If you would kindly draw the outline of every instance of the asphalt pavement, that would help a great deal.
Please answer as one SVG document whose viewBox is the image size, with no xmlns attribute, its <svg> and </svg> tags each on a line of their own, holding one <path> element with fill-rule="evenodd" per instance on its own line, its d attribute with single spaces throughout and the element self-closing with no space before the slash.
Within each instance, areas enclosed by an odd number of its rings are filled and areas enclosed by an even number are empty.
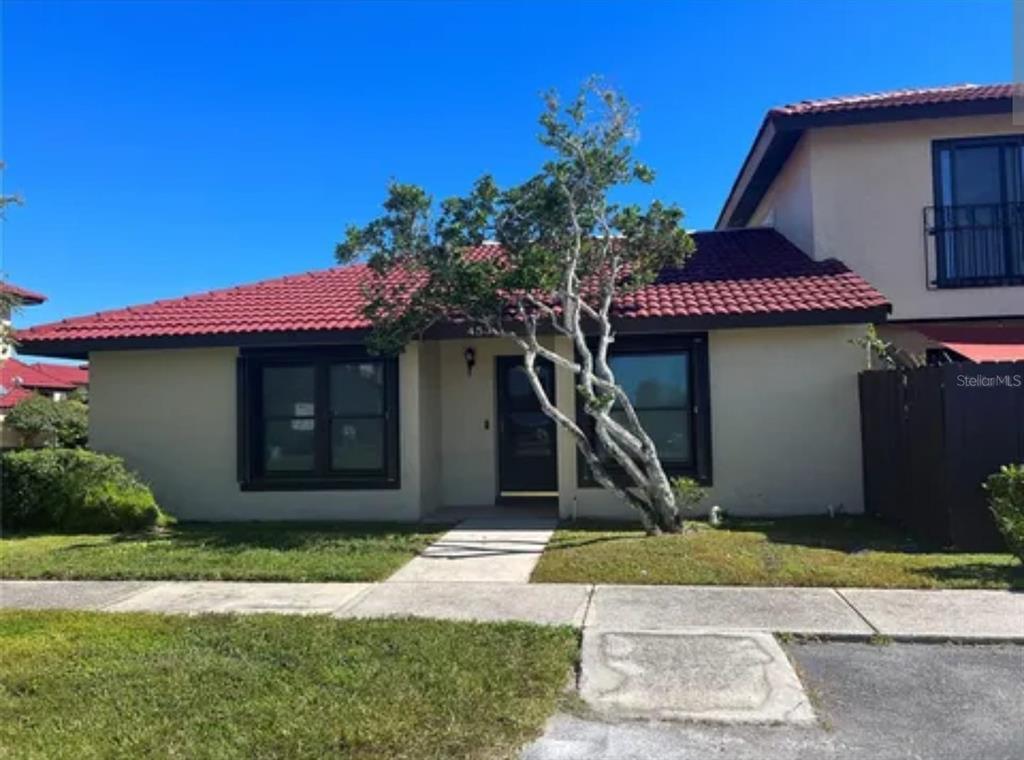
<svg viewBox="0 0 1024 760">
<path fill-rule="evenodd" d="M 683 722 L 615 721 L 584 714 L 559 714 L 550 721 L 543 737 L 523 750 L 522 760 L 766 760 L 1019 760 L 1024 757 L 1024 645 L 966 645 L 915 643 L 874 644 L 830 642 L 790 643 L 784 645 L 809 695 L 817 717 L 815 726 L 750 725 Z"/>
</svg>

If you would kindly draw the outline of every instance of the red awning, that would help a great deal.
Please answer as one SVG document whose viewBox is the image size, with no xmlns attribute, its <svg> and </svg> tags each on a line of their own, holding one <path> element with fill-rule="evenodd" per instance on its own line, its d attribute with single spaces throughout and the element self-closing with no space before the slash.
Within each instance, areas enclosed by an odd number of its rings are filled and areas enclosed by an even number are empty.
<svg viewBox="0 0 1024 760">
<path fill-rule="evenodd" d="M 931 325 L 927 326 L 915 326 L 916 330 L 932 340 L 957 353 L 975 362 L 1000 362 L 1024 360 L 1024 326 L 970 326 Z"/>
</svg>

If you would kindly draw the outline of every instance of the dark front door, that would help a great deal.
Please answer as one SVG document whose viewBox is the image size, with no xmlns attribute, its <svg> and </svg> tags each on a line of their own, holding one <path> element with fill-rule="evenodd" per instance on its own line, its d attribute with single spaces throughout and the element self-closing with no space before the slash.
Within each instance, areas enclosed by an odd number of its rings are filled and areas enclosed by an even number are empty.
<svg viewBox="0 0 1024 760">
<path fill-rule="evenodd" d="M 499 497 L 503 499 L 550 497 L 557 495 L 557 464 L 556 425 L 542 411 L 525 370 L 522 357 L 498 357 L 497 362 L 499 489 Z M 549 362 L 538 360 L 536 366 L 537 373 L 550 399 L 554 400 L 554 368 Z"/>
</svg>

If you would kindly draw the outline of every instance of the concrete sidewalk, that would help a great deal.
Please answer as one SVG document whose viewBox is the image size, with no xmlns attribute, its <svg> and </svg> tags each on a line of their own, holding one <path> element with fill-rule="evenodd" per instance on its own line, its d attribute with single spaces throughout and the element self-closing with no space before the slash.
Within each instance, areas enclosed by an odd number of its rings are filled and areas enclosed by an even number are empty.
<svg viewBox="0 0 1024 760">
<path fill-rule="evenodd" d="M 31 609 L 58 608 L 119 612 L 138 611 L 177 613 L 234 613 L 329 614 L 346 618 L 406 616 L 467 620 L 508 620 L 572 626 L 596 630 L 692 631 L 793 633 L 811 636 L 864 638 L 878 634 L 904 640 L 1024 641 L 1024 594 L 1015 592 L 955 590 L 925 591 L 853 589 L 586 585 L 582 584 L 528 584 L 516 582 L 404 582 L 369 584 L 327 583 L 133 582 L 101 581 L 0 581 L 0 607 Z"/>
</svg>

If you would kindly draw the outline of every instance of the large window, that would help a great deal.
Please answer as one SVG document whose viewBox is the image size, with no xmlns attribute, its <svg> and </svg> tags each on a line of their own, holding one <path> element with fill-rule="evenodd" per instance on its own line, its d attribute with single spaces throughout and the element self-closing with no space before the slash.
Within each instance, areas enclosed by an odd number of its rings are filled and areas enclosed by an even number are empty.
<svg viewBox="0 0 1024 760">
<path fill-rule="evenodd" d="M 933 146 L 935 208 L 926 210 L 928 231 L 935 236 L 936 284 L 940 287 L 954 287 L 1014 284 L 1024 279 L 1024 135 L 936 141 Z"/>
<path fill-rule="evenodd" d="M 628 396 L 643 426 L 654 442 L 664 468 L 669 475 L 687 475 L 707 483 L 711 479 L 710 454 L 710 415 L 707 379 L 707 362 L 706 339 L 702 336 L 665 336 L 656 338 L 620 337 L 615 343 L 609 362 L 617 381 Z M 578 413 L 581 422 L 591 434 L 595 448 L 600 452 L 602 447 L 593 432 L 593 423 L 580 408 Z M 579 458 L 581 485 L 594 485 L 593 478 L 585 461 Z M 617 407 L 612 413 L 612 417 L 623 420 L 625 412 Z M 613 473 L 617 468 L 609 455 L 604 455 Z"/>
<path fill-rule="evenodd" d="M 245 353 L 239 360 L 239 480 L 244 488 L 293 489 L 318 488 L 398 488 L 397 361 L 370 357 L 360 350 L 326 349 L 318 351 Z"/>
</svg>

